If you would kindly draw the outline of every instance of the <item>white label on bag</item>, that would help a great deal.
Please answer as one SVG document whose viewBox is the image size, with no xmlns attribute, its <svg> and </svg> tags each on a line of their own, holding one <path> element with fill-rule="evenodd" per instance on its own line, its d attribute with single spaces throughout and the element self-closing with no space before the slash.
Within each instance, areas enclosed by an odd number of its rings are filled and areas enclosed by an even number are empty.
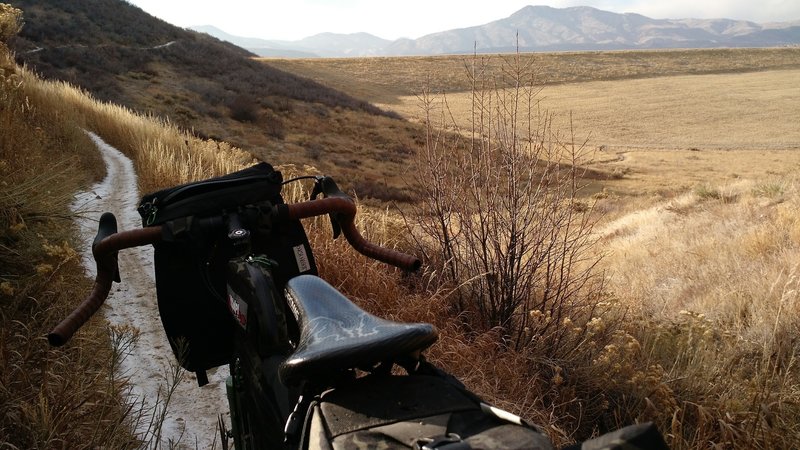
<svg viewBox="0 0 800 450">
<path fill-rule="evenodd" d="M 247 303 L 237 295 L 229 288 L 228 297 L 228 304 L 229 310 L 233 315 L 239 324 L 243 329 L 247 329 Z"/>
<path fill-rule="evenodd" d="M 304 245 L 300 245 L 293 247 L 293 249 L 299 272 L 301 273 L 306 272 L 311 270 L 310 263 Z"/>
</svg>

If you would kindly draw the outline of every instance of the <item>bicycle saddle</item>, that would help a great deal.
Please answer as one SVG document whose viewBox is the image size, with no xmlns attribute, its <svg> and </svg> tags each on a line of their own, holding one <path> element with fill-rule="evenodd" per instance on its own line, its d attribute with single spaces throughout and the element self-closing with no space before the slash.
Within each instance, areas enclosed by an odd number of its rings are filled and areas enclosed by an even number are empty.
<svg viewBox="0 0 800 450">
<path fill-rule="evenodd" d="M 361 309 L 321 278 L 311 275 L 302 275 L 289 280 L 285 290 L 287 301 L 297 320 L 300 331 L 300 338 L 296 349 L 279 368 L 280 380 L 287 385 L 294 385 L 303 380 L 313 379 L 317 376 L 328 376 L 333 371 L 358 367 L 371 367 L 380 362 L 427 348 L 437 340 L 438 332 L 433 325 L 424 323 L 406 324 L 381 319 Z"/>
</svg>

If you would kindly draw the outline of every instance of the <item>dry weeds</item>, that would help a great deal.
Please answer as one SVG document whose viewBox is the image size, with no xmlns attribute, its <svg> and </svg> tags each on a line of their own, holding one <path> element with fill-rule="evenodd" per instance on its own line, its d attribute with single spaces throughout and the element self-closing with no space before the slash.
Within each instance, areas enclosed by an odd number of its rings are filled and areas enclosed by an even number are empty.
<svg viewBox="0 0 800 450">
<path fill-rule="evenodd" d="M 614 272 L 610 285 L 627 307 L 651 319 L 635 334 L 646 350 L 645 360 L 665 368 L 670 388 L 681 397 L 698 399 L 682 405 L 673 422 L 673 447 L 694 449 L 699 439 L 717 435 L 715 442 L 742 448 L 794 448 L 800 440 L 797 407 L 800 393 L 793 386 L 798 381 L 796 336 L 799 330 L 798 262 L 800 258 L 800 205 L 796 178 L 773 178 L 707 188 L 650 210 L 647 214 L 637 214 L 621 219 L 618 227 L 609 227 L 607 267 Z M 689 432 L 685 418 L 699 414 L 715 421 Z M 708 195 L 709 191 L 725 195 Z"/>
<path fill-rule="evenodd" d="M 21 71 L 21 79 L 26 88 L 26 94 L 31 102 L 46 110 L 58 112 L 72 118 L 76 123 L 102 136 L 105 141 L 124 152 L 133 160 L 139 176 L 139 187 L 142 192 L 147 192 L 175 184 L 211 177 L 240 169 L 254 161 L 252 155 L 225 143 L 197 138 L 162 119 L 135 114 L 131 110 L 114 104 L 99 102 L 86 93 L 66 83 L 60 82 L 42 82 L 30 71 Z"/>
<path fill-rule="evenodd" d="M 55 350 L 48 346 L 45 336 L 50 327 L 72 309 L 90 286 L 83 273 L 79 255 L 73 247 L 72 218 L 69 208 L 72 192 L 103 174 L 102 162 L 85 134 L 64 119 L 63 115 L 34 103 L 25 95 L 26 81 L 18 75 L 10 57 L 0 43 L 0 168 L 0 300 L 0 448 L 71 448 L 100 446 L 135 448 L 137 443 L 129 428 L 137 413 L 124 403 L 125 382 L 113 377 L 113 362 L 121 349 L 111 346 L 104 326 L 90 324 L 72 347 Z"/>
</svg>

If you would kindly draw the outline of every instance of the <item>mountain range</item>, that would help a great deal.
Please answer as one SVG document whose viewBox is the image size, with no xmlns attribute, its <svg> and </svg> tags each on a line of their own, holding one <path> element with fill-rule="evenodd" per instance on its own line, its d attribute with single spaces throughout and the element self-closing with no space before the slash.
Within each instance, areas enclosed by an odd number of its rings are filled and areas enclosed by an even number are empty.
<svg viewBox="0 0 800 450">
<path fill-rule="evenodd" d="M 749 21 L 725 19 L 654 19 L 632 13 L 620 14 L 583 6 L 564 8 L 554 8 L 546 6 L 526 6 L 508 17 L 477 26 L 444 31 L 412 39 L 387 40 L 367 33 L 342 34 L 323 33 L 295 41 L 268 40 L 235 36 L 212 26 L 198 26 L 193 29 L 235 44 L 261 56 L 274 57 L 347 57 L 425 55 L 470 53 L 476 50 L 481 53 L 502 53 L 516 50 L 525 51 L 555 51 L 733 47 L 760 47 L 800 45 L 800 20 L 792 22 L 760 24 Z"/>
</svg>

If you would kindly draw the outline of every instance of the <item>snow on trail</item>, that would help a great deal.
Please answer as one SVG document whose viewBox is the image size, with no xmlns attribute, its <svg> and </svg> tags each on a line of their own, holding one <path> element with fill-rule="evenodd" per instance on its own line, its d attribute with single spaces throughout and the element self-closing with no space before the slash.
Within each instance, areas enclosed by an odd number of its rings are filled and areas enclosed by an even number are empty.
<svg viewBox="0 0 800 450">
<path fill-rule="evenodd" d="M 106 304 L 101 310 L 112 325 L 132 325 L 140 331 L 139 338 L 121 365 L 120 374 L 129 378 L 132 389 L 130 400 L 138 405 L 144 404 L 149 410 L 162 408 L 163 394 L 168 385 L 168 375 L 176 363 L 160 321 L 156 298 L 152 245 L 121 251 L 119 257 L 121 283 L 114 284 Z M 141 439 L 148 442 L 148 448 L 175 447 L 169 443 L 181 442 L 181 447 L 207 449 L 219 445 L 217 426 L 218 414 L 225 414 L 229 424 L 227 401 L 225 397 L 225 379 L 228 373 L 227 368 L 219 368 L 215 373 L 209 372 L 209 384 L 199 389 L 194 374 L 184 371 L 179 384 L 168 406 L 160 441 L 155 443 L 149 417 L 145 417 L 138 430 Z M 97 220 L 102 212 L 108 211 L 116 214 L 119 231 L 141 227 L 141 220 L 136 210 L 139 198 L 135 171 L 131 160 L 93 133 L 88 133 L 101 152 L 107 168 L 107 177 L 87 192 L 77 195 L 71 208 L 83 217 L 77 221 L 84 244 L 82 249 L 83 263 L 88 274 L 94 278 L 96 268 L 91 253 L 91 243 L 97 231 Z"/>
</svg>

